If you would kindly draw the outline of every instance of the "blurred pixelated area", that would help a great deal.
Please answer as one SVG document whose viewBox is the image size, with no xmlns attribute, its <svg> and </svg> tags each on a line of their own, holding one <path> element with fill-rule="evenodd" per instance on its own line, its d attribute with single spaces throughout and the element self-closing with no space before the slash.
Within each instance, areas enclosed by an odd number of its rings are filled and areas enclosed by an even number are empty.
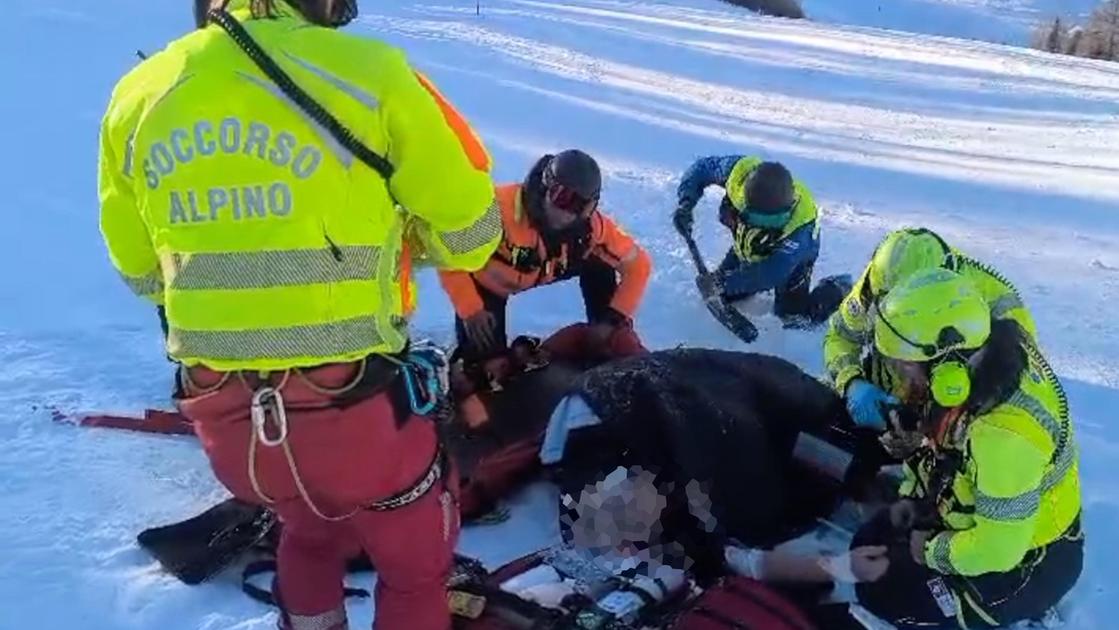
<svg viewBox="0 0 1119 630">
<path fill-rule="evenodd" d="M 639 466 L 619 467 L 586 484 L 581 490 L 563 493 L 560 498 L 561 531 L 565 543 L 590 551 L 599 563 L 618 569 L 631 569 L 643 574 L 651 574 L 661 567 L 688 570 L 695 564 L 694 552 L 700 542 L 691 540 L 697 527 L 708 533 L 714 533 L 718 526 L 706 484 L 693 479 L 683 486 L 663 479 L 656 470 Z"/>
</svg>

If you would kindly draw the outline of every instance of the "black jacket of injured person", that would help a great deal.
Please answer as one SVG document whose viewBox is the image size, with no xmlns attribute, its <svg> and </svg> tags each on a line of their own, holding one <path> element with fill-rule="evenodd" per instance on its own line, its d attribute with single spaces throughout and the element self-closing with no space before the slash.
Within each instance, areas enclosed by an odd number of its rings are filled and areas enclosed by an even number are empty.
<svg viewBox="0 0 1119 630">
<path fill-rule="evenodd" d="M 574 387 L 602 423 L 596 426 L 574 429 L 568 437 L 557 477 L 565 496 L 563 532 L 570 540 L 573 523 L 585 513 L 571 510 L 587 488 L 621 466 L 632 470 L 651 471 L 667 504 L 650 546 L 674 540 L 701 573 L 717 573 L 721 568 L 722 545 L 730 537 L 752 546 L 770 545 L 796 535 L 834 507 L 838 488 L 821 483 L 818 476 L 808 475 L 793 464 L 792 452 L 799 432 L 827 435 L 830 427 L 848 424 L 842 402 L 832 390 L 783 359 L 763 355 L 703 349 L 683 349 L 657 352 L 601 366 L 586 372 Z"/>
</svg>

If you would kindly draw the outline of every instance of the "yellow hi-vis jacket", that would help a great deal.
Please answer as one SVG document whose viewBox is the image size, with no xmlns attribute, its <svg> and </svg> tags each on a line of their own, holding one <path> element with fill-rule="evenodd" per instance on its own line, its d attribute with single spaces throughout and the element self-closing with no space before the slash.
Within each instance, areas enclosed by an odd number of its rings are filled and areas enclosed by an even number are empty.
<svg viewBox="0 0 1119 630">
<path fill-rule="evenodd" d="M 970 576 L 1008 571 L 1020 565 L 1028 552 L 1057 541 L 1070 527 L 1081 511 L 1077 447 L 1065 396 L 1055 374 L 1031 343 L 1027 343 L 1029 361 L 1016 392 L 996 407 L 960 419 L 961 435 L 952 436 L 945 448 L 953 449 L 962 455 L 962 464 L 945 492 L 935 501 L 945 530 L 935 535 L 925 547 L 925 562 L 931 568 L 941 573 Z M 934 465 L 931 455 L 907 459 L 901 495 L 924 499 Z"/>
<path fill-rule="evenodd" d="M 824 353 L 825 367 L 831 382 L 838 393 L 843 396 L 851 379 L 865 378 L 861 353 L 872 341 L 874 318 L 872 309 L 876 297 L 873 293 L 882 289 L 870 287 L 872 260 L 836 312 L 830 317 L 824 341 Z M 989 305 L 994 319 L 1012 319 L 1018 322 L 1033 342 L 1037 344 L 1037 331 L 1033 318 L 1013 285 L 1000 274 L 988 266 L 973 259 L 953 248 L 946 264 L 952 270 L 962 275 L 973 283 Z"/>
<path fill-rule="evenodd" d="M 390 183 L 354 156 L 271 82 L 219 26 L 189 33 L 135 68 L 117 84 L 102 125 L 100 151 L 101 228 L 112 262 L 134 292 L 166 306 L 169 353 L 182 363 L 220 369 L 276 370 L 355 360 L 373 353 L 399 352 L 407 342 L 407 320 L 416 300 L 411 278 L 413 256 L 445 269 L 477 270 L 486 263 L 501 237 L 501 215 L 495 203 L 489 156 L 467 124 L 429 83 L 411 69 L 400 51 L 382 43 L 315 26 L 281 3 L 277 19 L 251 19 L 246 0 L 233 0 L 228 9 L 287 74 L 365 144 L 396 167 Z"/>
</svg>

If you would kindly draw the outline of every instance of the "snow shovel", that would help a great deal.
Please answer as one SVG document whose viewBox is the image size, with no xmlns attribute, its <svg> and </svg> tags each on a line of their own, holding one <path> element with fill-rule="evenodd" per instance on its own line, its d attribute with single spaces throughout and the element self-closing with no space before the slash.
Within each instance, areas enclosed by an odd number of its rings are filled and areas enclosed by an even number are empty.
<svg viewBox="0 0 1119 630">
<path fill-rule="evenodd" d="M 752 343 L 758 335 L 758 331 L 752 322 L 728 303 L 722 295 L 715 277 L 709 272 L 696 243 L 693 237 L 680 229 L 680 234 L 684 238 L 697 270 L 696 285 L 709 311 L 720 323 L 745 343 Z"/>
</svg>

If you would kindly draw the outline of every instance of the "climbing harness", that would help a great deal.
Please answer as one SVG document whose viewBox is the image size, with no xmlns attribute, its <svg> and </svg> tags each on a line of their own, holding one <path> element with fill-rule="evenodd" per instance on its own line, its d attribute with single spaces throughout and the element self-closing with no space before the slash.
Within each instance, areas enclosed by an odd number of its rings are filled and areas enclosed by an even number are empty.
<svg viewBox="0 0 1119 630">
<path fill-rule="evenodd" d="M 444 452 L 438 447 L 431 463 L 417 482 L 399 493 L 373 503 L 362 505 L 343 515 L 328 515 L 315 504 L 305 486 L 289 442 L 290 430 L 285 402 L 282 391 L 293 372 L 313 391 L 327 395 L 345 394 L 360 384 L 365 374 L 368 361 L 362 360 L 355 376 L 350 382 L 339 388 L 328 388 L 315 383 L 303 371 L 296 369 L 285 371 L 278 385 L 264 384 L 253 390 L 250 406 L 251 427 L 248 457 L 248 475 L 254 492 L 265 504 L 274 504 L 275 500 L 264 492 L 257 476 L 256 458 L 258 445 L 270 448 L 281 448 L 298 493 L 310 510 L 321 519 L 332 522 L 347 520 L 362 510 L 385 511 L 401 508 L 420 499 L 444 476 Z M 405 359 L 382 355 L 384 359 L 399 366 L 412 412 L 421 416 L 430 414 L 442 401 L 448 380 L 446 354 L 431 342 L 420 342 L 413 347 Z M 242 381 L 248 386 L 242 374 Z"/>
</svg>

